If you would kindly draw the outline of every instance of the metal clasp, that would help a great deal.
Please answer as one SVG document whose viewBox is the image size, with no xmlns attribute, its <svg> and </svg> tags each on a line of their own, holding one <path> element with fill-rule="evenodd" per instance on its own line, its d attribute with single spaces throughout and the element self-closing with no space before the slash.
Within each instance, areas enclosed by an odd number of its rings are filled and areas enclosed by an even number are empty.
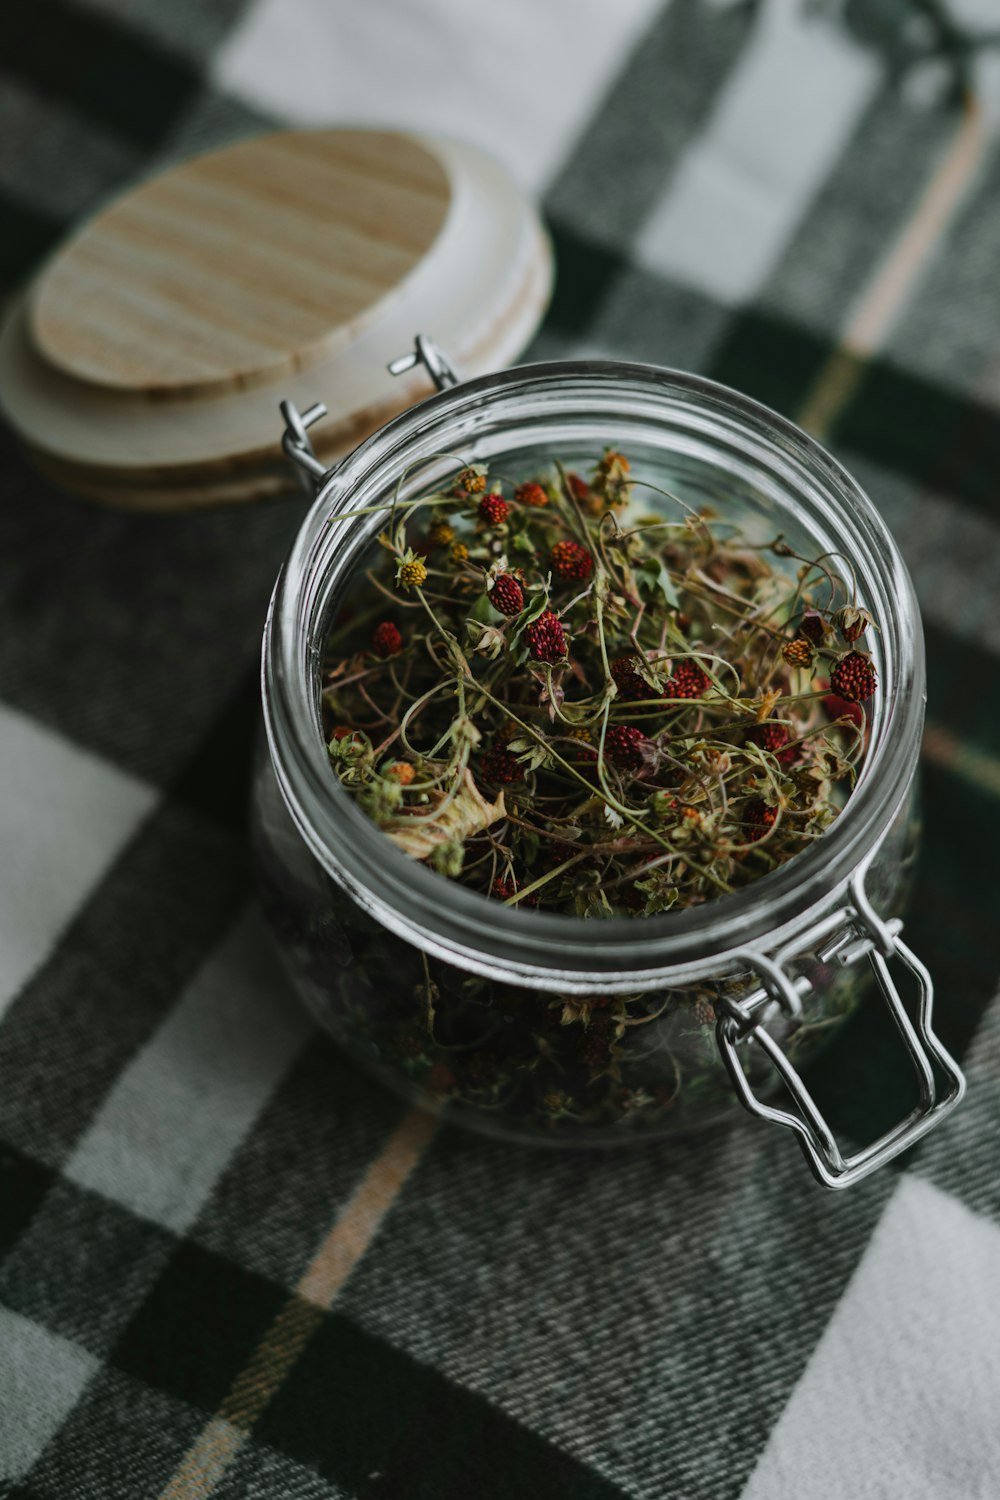
<svg viewBox="0 0 1000 1500">
<path fill-rule="evenodd" d="M 421 363 L 425 366 L 437 390 L 441 391 L 459 384 L 459 376 L 444 351 L 431 339 L 425 335 L 417 334 L 413 350 L 391 362 L 387 367 L 389 373 L 394 376 L 406 373 Z"/>
<path fill-rule="evenodd" d="M 850 884 L 851 903 L 829 915 L 771 956 L 751 948 L 738 956 L 738 961 L 761 978 L 761 986 L 743 999 L 720 995 L 716 1034 L 721 1056 L 741 1103 L 754 1115 L 793 1130 L 816 1179 L 831 1190 L 848 1187 L 913 1145 L 959 1103 L 965 1093 L 965 1076 L 932 1030 L 933 983 L 927 969 L 899 937 L 902 924 L 898 920 L 883 921 L 873 909 L 864 886 L 873 855 L 857 870 Z M 794 1018 L 801 1014 L 801 1001 L 812 987 L 806 976 L 793 977 L 786 965 L 809 952 L 824 964 L 835 960 L 846 967 L 867 957 L 917 1075 L 919 1102 L 911 1114 L 880 1138 L 852 1155 L 843 1154 L 830 1128 L 787 1054 L 766 1028 L 766 1022 L 779 1011 Z M 757 1044 L 770 1060 L 796 1106 L 797 1112 L 765 1104 L 755 1096 L 736 1050 L 744 1042 Z M 916 977 L 918 988 L 915 1021 L 911 1021 L 887 965 L 896 958 Z M 946 1092 L 940 1097 L 932 1063 L 936 1062 L 947 1081 Z"/>
<path fill-rule="evenodd" d="M 317 457 L 308 430 L 314 423 L 327 415 L 327 407 L 319 401 L 300 414 L 294 402 L 286 400 L 280 403 L 280 410 L 285 423 L 282 445 L 284 453 L 297 467 L 306 493 L 311 496 L 330 471 Z M 393 377 L 403 374 L 421 364 L 425 366 L 437 390 L 441 391 L 459 383 L 459 377 L 447 356 L 433 340 L 422 334 L 417 334 L 413 350 L 391 362 L 386 368 Z"/>
<path fill-rule="evenodd" d="M 287 457 L 299 468 L 304 488 L 309 495 L 314 491 L 316 481 L 325 478 L 327 469 L 318 458 L 308 434 L 308 428 L 327 415 L 327 407 L 321 402 L 315 403 L 301 414 L 293 401 L 285 400 L 280 403 L 280 410 L 285 423 L 282 446 Z"/>
</svg>

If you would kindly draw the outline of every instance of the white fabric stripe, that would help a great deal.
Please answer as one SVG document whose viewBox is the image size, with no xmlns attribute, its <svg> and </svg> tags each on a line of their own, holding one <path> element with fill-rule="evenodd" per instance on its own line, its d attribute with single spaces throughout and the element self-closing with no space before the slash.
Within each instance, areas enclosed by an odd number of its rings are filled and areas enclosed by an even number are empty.
<svg viewBox="0 0 1000 1500">
<path fill-rule="evenodd" d="M 812 199 L 834 165 L 881 76 L 875 56 L 849 40 L 841 28 L 809 16 L 799 0 L 769 0 L 735 71 L 721 92 L 709 122 L 688 149 L 662 200 L 652 211 L 637 244 L 637 258 L 646 268 L 704 292 L 727 305 L 751 299 L 765 283 Z"/>
<path fill-rule="evenodd" d="M 0 704 L 0 775 L 5 789 L 0 799 L 0 1015 L 53 946 L 59 934 L 154 803 L 155 793 L 136 779 L 74 745 L 6 705 Z"/>
<path fill-rule="evenodd" d="M 215 61 L 215 83 L 248 102 L 294 124 L 396 125 L 411 131 L 452 135 L 495 154 L 527 190 L 540 191 L 555 173 L 646 24 L 662 7 L 661 0 L 515 0 L 471 10 L 453 0 L 382 0 L 377 4 L 356 4 L 354 0 L 256 0 Z"/>
<path fill-rule="evenodd" d="M 1000 1423 L 997 1419 L 997 1395 L 1000 1390 L 1000 1230 L 924 1180 L 903 1178 L 869 1246 L 743 1492 L 742 1500 L 878 1500 L 943 1500 L 984 1500 L 995 1494 L 1000 1464 Z"/>
<path fill-rule="evenodd" d="M 79 1398 L 87 1382 L 100 1366 L 99 1360 L 82 1349 L 0 1304 L 0 1480 L 17 1480 L 29 1470 Z"/>
<path fill-rule="evenodd" d="M 67 1177 L 178 1233 L 190 1225 L 243 1136 L 310 1033 L 310 1025 L 258 929 L 259 917 L 252 911 L 202 969 L 170 1015 L 121 1076 L 65 1169 Z"/>
</svg>

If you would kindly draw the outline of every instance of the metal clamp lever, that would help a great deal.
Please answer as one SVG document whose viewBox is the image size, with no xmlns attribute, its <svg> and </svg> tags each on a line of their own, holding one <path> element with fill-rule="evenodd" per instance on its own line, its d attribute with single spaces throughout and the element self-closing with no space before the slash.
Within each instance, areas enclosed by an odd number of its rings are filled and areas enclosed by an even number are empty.
<svg viewBox="0 0 1000 1500">
<path fill-rule="evenodd" d="M 413 350 L 391 362 L 387 368 L 391 375 L 396 376 L 406 373 L 422 363 L 426 368 L 438 392 L 459 384 L 459 377 L 446 354 L 434 341 L 424 334 L 417 334 Z"/>
<path fill-rule="evenodd" d="M 852 904 L 833 913 L 772 956 L 751 950 L 740 955 L 739 960 L 761 977 L 762 989 L 744 1002 L 720 996 L 717 1039 L 722 1058 L 741 1103 L 754 1115 L 794 1131 L 815 1178 L 831 1190 L 848 1187 L 913 1145 L 961 1101 L 966 1088 L 964 1075 L 932 1030 L 933 981 L 924 965 L 899 938 L 900 922 L 882 922 L 872 907 L 864 888 L 870 858 L 850 881 Z M 766 1029 L 764 1012 L 775 1004 L 792 1017 L 800 1015 L 804 982 L 794 980 L 785 967 L 789 961 L 819 947 L 822 959 L 833 955 L 845 966 L 867 956 L 917 1075 L 920 1099 L 913 1112 L 879 1139 L 852 1155 L 844 1156 L 831 1130 L 788 1056 Z M 757 1098 L 738 1058 L 737 1045 L 745 1040 L 759 1045 L 776 1069 L 799 1113 L 765 1104 Z M 915 977 L 919 987 L 915 1024 L 909 1017 L 887 966 L 890 958 L 898 958 Z M 947 1080 L 947 1091 L 939 1098 L 932 1062 L 936 1062 Z"/>
<path fill-rule="evenodd" d="M 327 415 L 327 407 L 321 402 L 315 403 L 301 414 L 293 401 L 285 400 L 280 403 L 280 410 L 286 426 L 282 439 L 283 452 L 302 472 L 303 485 L 309 494 L 313 491 L 313 481 L 323 479 L 328 470 L 318 458 L 308 434 L 308 428 Z"/>
<path fill-rule="evenodd" d="M 327 407 L 319 401 L 301 413 L 293 401 L 285 400 L 280 403 L 280 410 L 285 423 L 282 444 L 284 453 L 299 469 L 304 489 L 311 495 L 330 470 L 318 459 L 307 429 L 327 414 Z M 387 369 L 392 376 L 401 375 L 421 364 L 425 367 L 438 391 L 458 385 L 459 377 L 447 356 L 433 340 L 422 334 L 417 334 L 413 350 L 388 364 Z"/>
</svg>

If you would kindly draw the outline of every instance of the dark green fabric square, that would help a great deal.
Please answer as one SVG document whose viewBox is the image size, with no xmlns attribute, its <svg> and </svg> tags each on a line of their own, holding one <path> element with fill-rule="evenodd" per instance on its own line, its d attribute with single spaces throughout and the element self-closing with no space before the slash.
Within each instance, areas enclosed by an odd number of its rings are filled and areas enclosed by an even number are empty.
<svg viewBox="0 0 1000 1500">
<path fill-rule="evenodd" d="M 181 1245 L 109 1356 L 111 1364 L 152 1386 L 214 1413 L 288 1299 L 288 1293 L 268 1280 L 240 1268 L 210 1252 L 190 1243 Z"/>
<path fill-rule="evenodd" d="M 999 509 L 996 478 L 1000 463 L 1000 412 L 883 361 L 874 361 L 868 366 L 856 392 L 834 425 L 836 440 L 897 471 L 993 516 Z"/>
<path fill-rule="evenodd" d="M 255 1429 L 255 1437 L 314 1467 L 353 1494 L 379 1500 L 504 1500 L 531 1494 L 550 1500 L 613 1500 L 621 1491 L 481 1398 L 335 1313 L 325 1319 Z"/>
<path fill-rule="evenodd" d="M 50 1187 L 54 1176 L 52 1171 L 11 1147 L 0 1145 L 0 1260 L 4 1257 L 16 1242 L 39 1207 Z"/>
<path fill-rule="evenodd" d="M 747 308 L 734 317 L 726 336 L 717 349 L 708 373 L 714 379 L 740 391 L 793 419 L 815 379 L 831 352 L 831 343 L 825 336 L 756 309 Z"/>
<path fill-rule="evenodd" d="M 63 108 L 73 108 L 129 142 L 148 147 L 157 146 L 184 107 L 196 96 L 201 77 L 190 62 L 123 24 L 119 17 L 104 17 L 63 0 L 33 0 L 32 5 L 4 6 L 0 14 L 0 51 L 6 68 L 39 93 L 55 98 Z"/>
</svg>

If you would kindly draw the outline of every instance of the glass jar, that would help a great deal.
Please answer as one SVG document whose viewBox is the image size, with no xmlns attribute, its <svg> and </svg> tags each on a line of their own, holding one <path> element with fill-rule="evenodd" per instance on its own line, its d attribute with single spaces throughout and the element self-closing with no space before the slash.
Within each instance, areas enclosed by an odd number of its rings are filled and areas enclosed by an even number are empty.
<svg viewBox="0 0 1000 1500">
<path fill-rule="evenodd" d="M 914 787 L 925 695 L 922 635 L 913 589 L 898 550 L 869 500 L 839 464 L 795 426 L 733 391 L 692 375 L 636 364 L 594 361 L 527 366 L 459 384 L 434 346 L 418 344 L 440 392 L 382 428 L 326 475 L 313 457 L 305 427 L 322 412 L 286 409 L 286 447 L 319 488 L 276 586 L 264 634 L 262 688 L 267 744 L 259 756 L 254 790 L 254 835 L 263 905 L 295 983 L 315 1018 L 368 1069 L 403 1094 L 490 1133 L 534 1141 L 608 1144 L 701 1127 L 744 1107 L 795 1132 L 815 1175 L 829 1187 L 853 1182 L 912 1142 L 962 1097 L 963 1077 L 931 1031 L 931 981 L 900 937 L 900 918 L 915 847 Z M 338 601 L 380 527 L 380 514 L 337 516 L 422 493 L 461 459 L 527 475 L 560 457 L 571 469 L 609 444 L 628 453 L 635 471 L 763 537 L 782 532 L 798 552 L 833 553 L 856 580 L 858 600 L 880 623 L 871 647 L 881 686 L 872 710 L 869 747 L 855 788 L 831 828 L 808 849 L 741 891 L 691 909 L 646 918 L 587 920 L 507 907 L 434 873 L 397 850 L 347 795 L 331 772 L 320 722 L 323 646 Z M 857 1005 L 867 977 L 877 982 L 915 1069 L 920 1100 L 908 1119 L 851 1158 L 840 1151 L 797 1071 Z M 909 969 L 916 996 L 904 1003 L 889 970 Z"/>
</svg>

